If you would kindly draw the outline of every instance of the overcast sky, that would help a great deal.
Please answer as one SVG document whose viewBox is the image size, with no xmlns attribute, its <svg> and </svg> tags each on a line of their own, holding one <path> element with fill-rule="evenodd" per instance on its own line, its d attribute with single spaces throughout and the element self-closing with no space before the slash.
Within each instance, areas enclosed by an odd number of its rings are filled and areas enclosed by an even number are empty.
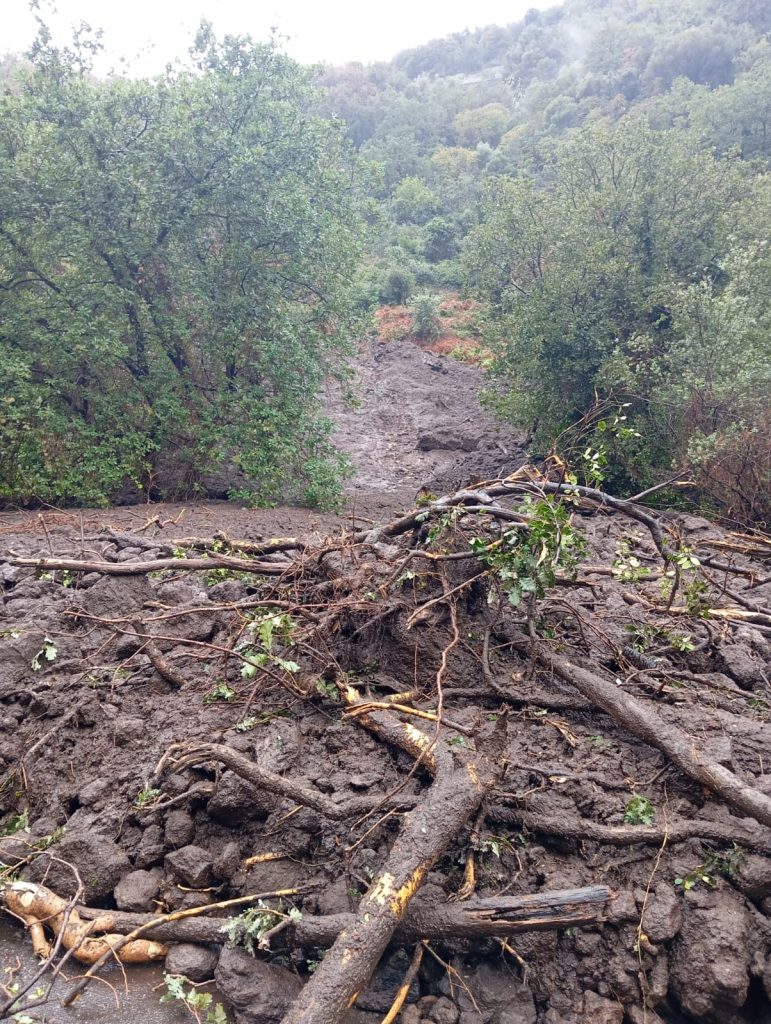
<svg viewBox="0 0 771 1024">
<path fill-rule="evenodd" d="M 382 0 L 368 3 L 361 0 L 197 0 L 56 0 L 57 16 L 46 13 L 46 21 L 55 28 L 57 41 L 66 41 L 68 26 L 83 21 L 103 29 L 108 62 L 98 70 L 105 71 L 124 57 L 135 75 L 160 71 L 167 62 L 184 55 L 201 16 L 213 22 L 218 33 L 249 33 L 257 42 L 267 40 L 272 26 L 289 39 L 285 49 L 303 63 L 390 60 L 397 52 L 454 32 L 494 24 L 506 24 L 519 20 L 529 8 L 551 7 L 557 0 Z M 0 52 L 26 50 L 35 35 L 35 25 L 26 0 L 0 0 Z"/>
</svg>

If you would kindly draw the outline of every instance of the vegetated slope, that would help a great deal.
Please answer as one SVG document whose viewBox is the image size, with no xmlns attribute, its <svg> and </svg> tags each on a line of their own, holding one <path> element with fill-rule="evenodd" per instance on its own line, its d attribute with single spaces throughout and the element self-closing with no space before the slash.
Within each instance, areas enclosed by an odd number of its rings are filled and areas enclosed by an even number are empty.
<svg viewBox="0 0 771 1024">
<path fill-rule="evenodd" d="M 381 66 L 352 65 L 324 72 L 322 110 L 341 115 L 360 154 L 380 167 L 374 187 L 383 213 L 368 235 L 368 255 L 358 279 L 361 302 L 425 302 L 424 292 L 463 287 L 484 305 L 484 333 L 509 416 L 527 427 L 537 424 L 542 445 L 581 422 L 576 451 L 612 450 L 615 488 L 631 494 L 659 481 L 675 465 L 698 484 L 698 499 L 733 522 L 767 526 L 771 497 L 771 466 L 762 440 L 769 430 L 770 302 L 766 244 L 770 204 L 767 118 L 771 81 L 768 4 L 750 2 L 618 3 L 573 0 L 512 24 L 436 40 Z M 627 433 L 611 443 L 608 410 L 626 407 Z"/>
</svg>

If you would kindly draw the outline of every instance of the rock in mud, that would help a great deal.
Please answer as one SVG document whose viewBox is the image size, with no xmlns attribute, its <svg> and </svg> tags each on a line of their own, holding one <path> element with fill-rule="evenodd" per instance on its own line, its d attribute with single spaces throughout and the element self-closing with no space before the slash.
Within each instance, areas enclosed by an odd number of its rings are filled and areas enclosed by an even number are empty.
<svg viewBox="0 0 771 1024">
<path fill-rule="evenodd" d="M 183 810 L 173 810 L 168 814 L 165 827 L 165 838 L 167 846 L 176 849 L 191 844 L 195 834 L 195 824 L 190 814 Z"/>
<path fill-rule="evenodd" d="M 622 1024 L 624 1016 L 624 1008 L 619 1002 L 604 998 L 592 991 L 584 992 L 583 1005 L 584 1019 L 592 1024 Z"/>
<path fill-rule="evenodd" d="M 218 955 L 205 946 L 187 943 L 171 945 L 165 961 L 165 969 L 168 973 L 181 975 L 195 982 L 204 982 L 212 979 L 218 962 Z"/>
<path fill-rule="evenodd" d="M 671 885 L 660 883 L 648 897 L 647 905 L 643 916 L 642 925 L 643 931 L 651 942 L 655 943 L 669 941 L 677 935 L 682 925 L 682 914 L 679 897 Z"/>
<path fill-rule="evenodd" d="M 216 985 L 225 1000 L 233 1007 L 237 1024 L 278 1024 L 301 989 L 302 985 L 299 979 L 288 970 L 257 960 L 241 949 L 225 947 L 221 952 L 215 974 Z"/>
<path fill-rule="evenodd" d="M 82 903 L 98 903 L 112 896 L 114 888 L 130 867 L 128 858 L 122 849 L 109 839 L 94 833 L 80 833 L 66 834 L 56 845 L 51 855 L 44 854 L 33 862 L 24 874 L 27 879 L 44 884 L 62 897 L 68 898 L 76 893 L 77 885 L 75 874 L 68 865 L 76 867 L 83 884 Z"/>
<path fill-rule="evenodd" d="M 194 845 L 188 845 L 167 855 L 165 859 L 166 870 L 173 874 L 183 883 L 191 888 L 198 889 L 208 886 L 212 878 L 213 863 L 210 854 L 202 848 Z"/>
<path fill-rule="evenodd" d="M 720 657 L 725 672 L 744 689 L 750 689 L 762 679 L 762 667 L 759 661 L 755 658 L 747 645 L 738 643 L 730 645 L 726 644 L 721 646 Z"/>
<path fill-rule="evenodd" d="M 275 804 L 273 798 L 241 779 L 232 772 L 226 771 L 222 776 L 215 792 L 208 803 L 208 813 L 211 818 L 229 827 L 233 827 L 255 819 L 267 817 Z"/>
<path fill-rule="evenodd" d="M 143 832 L 135 858 L 135 866 L 142 868 L 149 867 L 159 863 L 163 859 L 164 853 L 163 831 L 159 825 L 151 824 Z"/>
<path fill-rule="evenodd" d="M 461 1011 L 460 1024 L 536 1024 L 537 1016 L 533 996 L 529 987 L 511 975 L 487 963 L 483 963 L 472 972 L 458 965 L 461 974 L 465 977 L 479 1009 L 475 1009 L 467 994 L 456 986 L 454 993 Z M 449 996 L 449 983 L 446 974 L 439 987 Z"/>
<path fill-rule="evenodd" d="M 390 1009 L 396 993 L 400 987 L 410 963 L 410 956 L 402 949 L 391 955 L 384 957 L 374 973 L 367 987 L 360 995 L 356 1004 L 359 1009 L 384 1014 Z M 414 979 L 407 997 L 408 1001 L 415 1001 L 420 994 L 417 979 Z"/>
<path fill-rule="evenodd" d="M 242 859 L 240 848 L 238 844 L 234 842 L 229 842 L 224 844 L 214 861 L 214 872 L 217 879 L 224 880 L 231 880 L 241 867 Z"/>
<path fill-rule="evenodd" d="M 89 783 L 80 790 L 78 794 L 78 801 L 81 807 L 94 807 L 97 809 L 111 794 L 111 784 L 109 779 L 105 778 L 97 778 Z"/>
<path fill-rule="evenodd" d="M 698 907 L 692 907 L 686 900 L 683 926 L 677 941 L 671 965 L 671 989 L 684 1011 L 694 1019 L 705 1024 L 732 1024 L 741 1020 L 737 1012 L 746 1002 L 749 985 L 749 968 L 751 952 L 749 947 L 750 923 L 747 912 L 741 903 L 729 892 L 715 892 Z"/>
<path fill-rule="evenodd" d="M 119 910 L 131 912 L 144 912 L 152 909 L 152 902 L 158 894 L 162 878 L 162 871 L 158 868 L 149 871 L 143 870 L 135 870 L 123 877 L 114 890 L 114 899 Z"/>
<path fill-rule="evenodd" d="M 742 858 L 737 869 L 734 883 L 739 890 L 750 899 L 758 901 L 771 895 L 771 860 L 755 854 L 745 854 Z"/>
</svg>

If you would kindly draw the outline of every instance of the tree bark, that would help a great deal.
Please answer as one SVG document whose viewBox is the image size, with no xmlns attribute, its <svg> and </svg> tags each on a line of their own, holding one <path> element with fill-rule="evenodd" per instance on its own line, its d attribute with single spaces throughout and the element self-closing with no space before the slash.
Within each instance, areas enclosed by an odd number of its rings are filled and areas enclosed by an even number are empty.
<svg viewBox="0 0 771 1024">
<path fill-rule="evenodd" d="M 426 904 L 416 900 L 407 910 L 393 937 L 396 942 L 404 944 L 424 938 L 432 939 L 501 937 L 520 932 L 557 929 L 599 922 L 612 894 L 606 886 L 594 886 L 580 889 L 549 891 L 521 896 L 507 896 L 441 905 Z M 200 917 L 161 924 L 147 931 L 156 941 L 224 944 L 228 940 L 224 930 L 231 919 Z M 292 928 L 290 945 L 306 948 L 331 946 L 343 930 L 351 928 L 357 918 L 353 913 L 320 916 L 304 915 Z M 153 921 L 151 915 L 77 907 L 79 914 L 84 920 L 97 920 L 111 932 L 126 934 Z"/>
</svg>

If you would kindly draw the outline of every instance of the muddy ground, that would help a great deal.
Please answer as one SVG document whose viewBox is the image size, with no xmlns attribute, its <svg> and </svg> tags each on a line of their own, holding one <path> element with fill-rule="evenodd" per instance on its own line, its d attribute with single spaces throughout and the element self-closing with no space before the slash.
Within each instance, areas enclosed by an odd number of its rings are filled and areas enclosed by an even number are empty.
<svg viewBox="0 0 771 1024">
<path fill-rule="evenodd" d="M 442 906 L 462 890 L 469 858 L 475 860 L 477 897 L 608 884 L 615 896 L 597 924 L 493 939 L 432 941 L 400 1017 L 407 1024 L 614 1024 L 663 1021 L 729 1024 L 771 1022 L 771 831 L 677 767 L 653 742 L 642 741 L 541 666 L 512 637 L 522 609 L 492 610 L 478 562 L 425 563 L 395 577 L 407 544 L 350 544 L 319 557 L 322 538 L 398 515 L 421 487 L 435 492 L 514 470 L 522 455 L 516 439 L 492 430 L 474 396 L 479 372 L 448 359 L 397 345 L 364 349 L 359 411 L 346 413 L 332 396 L 340 440 L 356 465 L 348 511 L 341 517 L 295 509 L 247 510 L 217 502 L 0 515 L 2 606 L 0 629 L 0 774 L 4 821 L 25 813 L 29 828 L 1 842 L 4 862 L 35 852 L 23 875 L 69 897 L 78 868 L 85 905 L 141 912 L 187 908 L 257 892 L 297 888 L 290 903 L 306 915 L 354 912 L 400 830 L 401 814 L 342 823 L 250 785 L 213 763 L 155 774 L 157 763 L 176 742 L 215 742 L 338 803 L 366 796 L 423 797 L 431 780 L 409 755 L 372 735 L 343 710 L 338 682 L 349 681 L 374 699 L 411 689 L 416 710 L 435 710 L 440 676 L 447 733 L 459 756 L 481 747 L 494 724 L 505 723 L 501 778 L 483 812 L 457 833 L 415 899 Z M 585 503 L 572 513 L 589 546 L 576 579 L 564 579 L 540 601 L 530 623 L 536 640 L 609 678 L 755 790 L 771 798 L 771 627 L 739 617 L 707 618 L 666 609 L 659 585 L 660 556 L 644 525 Z M 285 932 L 268 954 L 219 945 L 172 947 L 168 968 L 199 982 L 216 976 L 219 995 L 241 1024 L 277 1024 L 325 951 L 294 947 Z M 733 536 L 694 516 L 663 514 L 664 525 L 712 568 L 704 579 L 703 606 L 737 610 L 771 605 L 770 549 L 764 541 Z M 275 554 L 284 577 L 220 568 L 188 572 L 170 567 L 128 576 L 17 566 L 12 558 L 63 556 L 121 565 L 199 552 L 190 540 L 220 533 L 252 542 L 297 535 L 309 546 L 302 554 Z M 259 600 L 292 606 L 296 625 L 270 651 L 298 667 L 286 673 L 275 660 L 245 679 L 238 644 Z M 414 947 L 392 946 L 347 1019 L 363 1024 L 383 1021 L 408 967 Z M 407 545 L 436 553 L 462 551 L 477 528 L 471 514 L 453 517 L 441 535 L 428 536 L 439 515 L 411 529 Z M 322 631 L 313 618 L 333 608 L 333 618 Z M 87 1020 L 88 990 L 78 1012 Z M 455 616 L 458 640 L 448 651 Z"/>
</svg>

